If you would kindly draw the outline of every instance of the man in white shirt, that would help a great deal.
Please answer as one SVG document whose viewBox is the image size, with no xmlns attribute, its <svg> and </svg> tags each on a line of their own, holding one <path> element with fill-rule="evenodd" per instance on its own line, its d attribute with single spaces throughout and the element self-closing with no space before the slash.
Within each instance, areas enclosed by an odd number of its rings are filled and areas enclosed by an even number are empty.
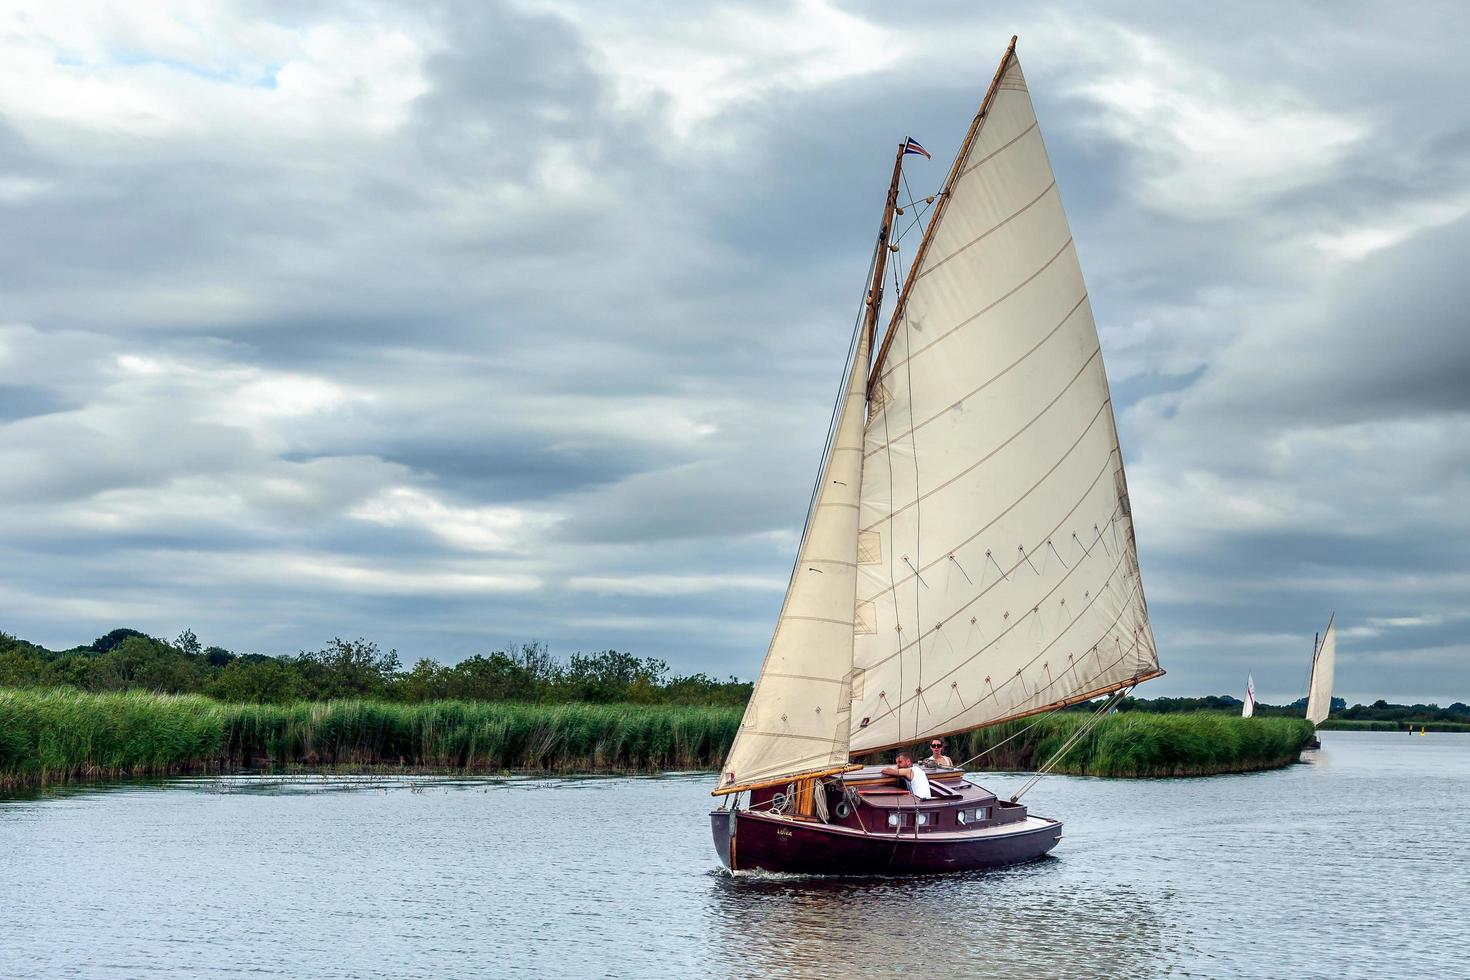
<svg viewBox="0 0 1470 980">
<path fill-rule="evenodd" d="M 894 766 L 882 769 L 883 774 L 902 778 L 906 780 L 911 794 L 920 799 L 931 799 L 932 795 L 928 782 L 927 776 L 922 768 L 914 765 L 911 755 L 905 753 L 899 753 L 896 758 Z"/>
</svg>

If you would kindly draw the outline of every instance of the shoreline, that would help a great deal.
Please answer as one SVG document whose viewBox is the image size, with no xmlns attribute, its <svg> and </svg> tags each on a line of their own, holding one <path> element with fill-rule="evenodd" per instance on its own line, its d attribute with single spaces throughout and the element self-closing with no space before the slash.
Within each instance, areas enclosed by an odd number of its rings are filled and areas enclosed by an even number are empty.
<svg viewBox="0 0 1470 980">
<path fill-rule="evenodd" d="M 125 779 L 259 772 L 272 774 L 365 773 L 412 775 L 643 775 L 674 771 L 717 771 L 739 726 L 742 708 L 629 704 L 470 702 L 437 701 L 412 704 L 349 700 L 270 705 L 226 703 L 200 696 L 135 693 L 89 694 L 73 690 L 0 688 L 0 790 Z M 1303 719 L 1269 718 L 1247 719 L 1206 712 L 1165 715 L 1126 712 L 1106 716 L 1052 768 L 1056 773 L 1117 778 L 1184 778 L 1262 771 L 1294 764 L 1311 741 L 1313 728 Z M 1089 716 L 1082 712 L 1059 712 L 995 726 L 949 739 L 950 755 L 974 771 L 1030 772 L 1054 756 Z"/>
</svg>

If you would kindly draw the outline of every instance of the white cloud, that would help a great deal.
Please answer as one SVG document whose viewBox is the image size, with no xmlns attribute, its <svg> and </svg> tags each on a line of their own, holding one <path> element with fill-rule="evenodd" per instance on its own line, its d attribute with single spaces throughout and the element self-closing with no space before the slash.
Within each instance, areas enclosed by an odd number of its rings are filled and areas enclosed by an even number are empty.
<svg viewBox="0 0 1470 980">
<path fill-rule="evenodd" d="M 217 145 L 293 141 L 325 145 L 334 140 L 378 138 L 407 121 L 410 104 L 429 88 L 422 69 L 425 56 L 442 41 L 421 26 L 414 34 L 385 17 L 321 23 L 296 30 L 232 7 L 170 2 L 121 8 L 105 3 L 57 2 L 16 11 L 0 38 L 0 112 L 43 145 L 62 145 L 81 138 L 94 146 L 120 138 L 209 140 Z"/>
<path fill-rule="evenodd" d="M 1361 259 L 1375 252 L 1398 244 L 1423 231 L 1449 224 L 1470 214 L 1470 192 L 1454 193 L 1447 198 L 1409 202 L 1393 208 L 1387 213 L 1334 230 L 1310 234 L 1307 239 L 1320 250 L 1333 258 L 1353 261 Z"/>
<path fill-rule="evenodd" d="M 624 576 L 613 575 L 599 576 L 573 576 L 567 582 L 567 588 L 573 591 L 609 596 L 687 596 L 713 592 L 750 591 L 784 592 L 787 583 L 776 577 L 745 575 L 682 575 L 631 574 Z"/>
<path fill-rule="evenodd" d="M 346 632 L 447 659 L 516 637 L 666 656 L 678 670 L 754 671 L 785 584 L 886 170 L 881 146 L 910 127 L 941 155 L 956 143 L 1014 27 L 1088 275 L 1121 419 L 1147 586 L 1167 676 L 1159 693 L 1203 693 L 1252 668 L 1263 691 L 1299 684 L 1309 638 L 1335 607 L 1343 627 L 1343 690 L 1416 696 L 1470 676 L 1422 658 L 1394 672 L 1393 651 L 1449 649 L 1465 593 L 1470 414 L 1464 401 L 1465 109 L 1421 93 L 1464 89 L 1470 64 L 1446 51 L 1443 17 L 1398 11 L 1380 72 L 1363 73 L 1361 51 L 1389 15 L 1219 8 L 1203 13 L 1124 4 L 1101 14 L 945 5 L 924 14 L 822 2 L 642 8 L 609 5 L 205 7 L 168 0 L 146 5 L 31 3 L 0 23 L 0 413 L 0 628 L 63 646 L 125 623 L 169 635 L 190 624 L 211 642 L 282 653 Z M 1285 32 L 1314 38 L 1310 59 L 1281 59 L 1271 43 Z"/>
<path fill-rule="evenodd" d="M 1357 120 L 1314 107 L 1285 85 L 1255 76 L 1233 80 L 1208 66 L 1189 61 L 1157 39 L 1129 30 L 1103 28 L 1113 39 L 1094 74 L 1076 83 L 1076 93 L 1094 106 L 1093 124 L 1137 156 L 1143 184 L 1133 190 L 1138 203 L 1195 221 L 1224 216 L 1328 177 L 1349 147 L 1366 137 L 1367 127 Z"/>
<path fill-rule="evenodd" d="M 512 507 L 458 507 L 447 504 L 427 492 L 410 487 L 396 486 L 385 489 L 351 509 L 347 514 L 356 519 L 388 527 L 410 527 L 426 530 L 450 545 L 471 550 L 502 551 L 525 546 L 530 536 L 555 524 L 558 517 L 552 514 L 536 513 Z"/>
<path fill-rule="evenodd" d="M 586 27 L 584 36 L 614 80 L 626 109 L 666 100 L 673 132 L 683 137 L 734 105 L 777 92 L 811 90 L 882 70 L 909 56 L 907 43 L 825 0 L 799 0 L 790 4 L 763 9 L 747 4 L 722 4 L 683 8 L 663 6 L 645 16 L 628 16 L 628 9 L 556 2 L 551 6 Z"/>
</svg>

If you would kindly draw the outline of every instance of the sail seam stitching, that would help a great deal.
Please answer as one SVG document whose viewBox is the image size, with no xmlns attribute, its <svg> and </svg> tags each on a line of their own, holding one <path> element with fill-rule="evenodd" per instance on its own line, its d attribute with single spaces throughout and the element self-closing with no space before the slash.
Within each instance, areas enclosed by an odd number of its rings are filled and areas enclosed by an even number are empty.
<svg viewBox="0 0 1470 980">
<path fill-rule="evenodd" d="M 935 271 L 954 258 L 996 232 L 1028 211 L 1056 188 L 1056 182 L 1054 178 L 1049 185 L 1045 188 L 1034 198 L 1015 212 L 975 238 L 961 246 L 944 258 L 939 260 L 926 268 L 915 277 L 915 286 L 917 281 Z"/>
<path fill-rule="evenodd" d="M 1110 465 L 1112 462 L 1113 453 L 1110 451 L 1107 458 L 1097 474 L 1093 479 L 1087 489 L 1072 506 L 1072 507 L 1059 523 L 1052 530 L 1048 536 L 1057 532 L 1072 516 L 1076 511 L 1087 499 L 1097 487 L 1099 482 L 1105 474 L 1109 472 Z M 952 554 L 960 548 L 964 547 L 972 542 L 992 526 L 997 521 L 1004 517 L 1011 510 L 1027 497 L 1036 488 L 1034 487 L 1029 491 L 988 524 L 973 535 L 948 550 L 946 554 Z M 944 621 L 950 620 L 966 611 L 967 609 L 986 595 L 1004 579 L 999 579 L 983 589 L 973 597 L 944 617 Z M 870 599 L 865 601 L 874 602 L 883 594 L 887 592 L 895 590 L 900 583 L 895 583 L 889 589 L 885 589 L 883 593 L 878 593 Z M 1003 575 L 1015 571 L 1020 568 L 1022 561 L 1017 561 L 1008 569 L 1003 572 Z M 928 571 L 933 565 L 921 568 L 920 571 Z M 1081 567 L 1081 562 L 1079 562 L 1075 567 Z M 907 648 L 900 648 L 900 653 Z M 869 667 L 874 667 L 879 664 L 874 664 Z M 1039 486 L 1041 481 L 1035 485 Z M 1068 577 L 1064 576 L 1063 581 Z M 938 564 L 938 561 L 932 564 Z M 1088 554 L 1090 557 L 1090 550 Z"/>
<path fill-rule="evenodd" d="M 1012 435 L 974 463 L 899 508 L 892 510 L 886 517 L 862 530 L 873 530 L 948 487 L 981 466 L 1016 440 L 1038 421 L 1068 393 L 1100 353 L 1100 347 L 1095 349 L 1089 357 L 1062 389 L 1042 410 Z M 1110 396 L 1103 400 L 1096 413 L 1073 445 L 1056 465 L 1060 465 L 1096 422 L 1100 414 L 1109 407 L 1111 400 Z"/>
<path fill-rule="evenodd" d="M 1085 293 L 1060 321 L 1029 349 L 977 387 L 966 393 L 928 418 L 912 427 L 911 432 L 921 428 L 942 417 L 959 405 L 983 391 L 1028 359 L 1057 334 L 1072 319 L 1087 300 L 1089 296 Z M 878 449 L 865 452 L 865 458 L 876 453 Z"/>
<path fill-rule="evenodd" d="M 1000 685 L 992 688 L 991 692 L 982 695 L 980 699 L 966 711 L 972 710 L 981 703 L 990 698 L 998 695 L 999 691 L 1005 688 L 1020 675 L 1018 674 L 1009 678 Z M 1044 648 L 1034 658 L 1022 667 L 1023 671 L 1036 663 L 1041 657 L 1045 655 L 1056 642 L 1066 635 L 1066 631 L 1065 631 Z M 1106 635 L 1118 624 L 1127 608 L 1127 603 L 1125 602 L 1123 607 L 1119 612 L 1110 625 L 1104 635 L 1104 639 L 1106 639 Z M 1121 656 L 1115 661 L 1109 664 L 1107 669 L 1111 669 L 1124 661 L 1127 657 L 1127 652 L 1122 656 Z M 946 718 L 941 724 L 948 724 L 967 712 L 960 712 Z M 962 666 L 974 659 L 974 657 L 978 657 L 980 652 L 978 652 L 969 659 L 955 668 L 957 670 Z M 1088 604 L 1089 608 L 1096 600 L 1097 596 L 1101 594 L 1099 591 Z M 1136 586 L 1130 593 L 1128 599 L 1131 600 L 1133 595 L 1137 590 Z M 1077 618 L 1073 620 L 1073 624 L 1069 624 L 1069 630 L 1071 625 L 1075 625 L 1076 622 L 1080 620 L 1082 613 Z M 1046 689 L 1045 687 L 1037 689 L 1037 693 Z M 1100 678 L 1105 671 L 1099 674 Z M 1033 693 L 1033 699 L 1035 696 Z"/>
<path fill-rule="evenodd" d="M 1068 237 L 1061 247 L 1035 271 L 1010 290 L 987 305 L 944 332 L 919 349 L 909 352 L 903 361 L 893 362 L 891 367 L 883 372 L 880 378 L 889 378 L 897 368 L 931 349 L 936 345 L 990 311 L 1014 295 L 1048 270 L 1073 242 L 1073 237 Z"/>
<path fill-rule="evenodd" d="M 1033 131 L 1037 129 L 1040 121 L 1034 120 L 1031 124 L 1018 134 L 983 158 L 977 161 L 961 172 L 956 182 L 988 162 Z"/>
<path fill-rule="evenodd" d="M 853 624 L 850 620 L 846 621 L 824 617 L 811 616 L 795 614 L 789 614 L 783 617 L 784 621 L 798 620 L 814 622 L 819 622 L 843 626 L 851 629 Z"/>
<path fill-rule="evenodd" d="M 1083 566 L 1081 561 L 1075 567 L 1066 574 L 1062 576 L 1056 584 L 1033 605 L 1033 610 L 1052 596 L 1059 589 L 1068 582 L 1071 577 L 1073 571 Z M 978 651 L 974 656 L 978 656 L 991 646 L 1017 627 L 1032 614 L 1032 610 L 1028 610 L 1022 616 L 1018 617 L 1015 623 L 1005 629 Z M 1118 568 L 1124 560 L 1127 552 L 1120 552 L 1119 556 L 1110 570 L 1101 588 L 1107 588 L 1116 574 Z M 898 655 L 903 651 L 901 650 L 872 664 L 864 665 L 864 669 L 874 669 L 885 663 L 893 657 Z M 981 597 L 985 593 L 982 593 L 968 602 L 953 614 L 951 616 L 961 613 Z M 1097 596 L 1101 594 L 1100 588 L 1089 601 L 1083 612 L 1093 604 L 1096 600 Z M 1019 567 L 1019 562 L 1012 570 Z M 990 588 L 995 587 L 993 582 Z M 1069 630 L 1072 624 L 1068 625 Z M 1073 623 L 1077 622 L 1074 618 Z M 1111 452 L 1109 458 L 1111 461 Z M 967 659 L 964 663 L 968 663 Z"/>
<path fill-rule="evenodd" d="M 1029 661 L 1021 667 L 1021 672 L 1011 675 L 999 685 L 993 685 L 990 692 L 982 695 L 976 702 L 964 711 L 948 717 L 944 723 L 951 721 L 996 695 L 1040 659 L 1077 624 L 1103 593 L 1100 588 L 1089 600 L 1082 611 L 1076 615 L 1064 630 Z M 1002 638 L 1019 627 L 1021 623 L 1031 616 L 1031 610 L 1016 619 L 1015 623 L 999 634 L 996 638 L 956 665 L 938 679 L 936 683 L 942 682 L 975 660 Z M 1117 615 L 1104 633 L 1103 640 L 1122 618 L 1133 595 L 1137 590 L 1136 585 L 1122 604 Z M 1121 555 L 1108 577 L 1109 584 L 1123 563 Z M 1049 598 L 1054 589 L 1042 599 Z M 899 708 L 903 706 L 904 701 L 900 701 Z"/>
<path fill-rule="evenodd" d="M 831 742 L 831 738 L 827 736 L 806 735 L 788 732 L 763 730 L 759 729 L 746 729 L 747 734 L 812 741 Z M 823 758 L 828 754 L 823 754 L 808 756 L 799 761 L 805 761 L 806 759 Z M 755 779 L 752 775 L 749 779 Z"/>
<path fill-rule="evenodd" d="M 840 685 L 845 683 L 845 678 L 826 678 L 818 676 L 774 671 L 768 675 L 784 678 L 806 680 L 823 683 L 837 684 Z"/>
</svg>

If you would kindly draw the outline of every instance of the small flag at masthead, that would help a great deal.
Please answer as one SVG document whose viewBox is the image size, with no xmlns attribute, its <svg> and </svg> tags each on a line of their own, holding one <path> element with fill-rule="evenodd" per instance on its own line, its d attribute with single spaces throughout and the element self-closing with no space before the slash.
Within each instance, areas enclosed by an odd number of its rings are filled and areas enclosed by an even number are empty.
<svg viewBox="0 0 1470 980">
<path fill-rule="evenodd" d="M 924 156 L 927 159 L 931 159 L 931 154 L 915 140 L 911 138 L 906 138 L 903 150 L 904 154 L 916 154 Z"/>
</svg>

